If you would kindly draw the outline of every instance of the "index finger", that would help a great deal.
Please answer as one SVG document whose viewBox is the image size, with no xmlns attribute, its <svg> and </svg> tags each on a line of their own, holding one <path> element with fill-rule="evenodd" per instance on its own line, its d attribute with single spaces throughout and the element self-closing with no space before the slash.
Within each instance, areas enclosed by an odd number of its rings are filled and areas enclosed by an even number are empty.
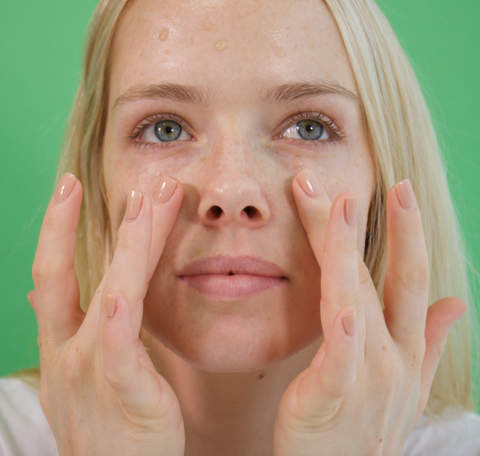
<svg viewBox="0 0 480 456">
<path fill-rule="evenodd" d="M 40 330 L 42 334 L 42 346 L 67 340 L 76 333 L 85 315 L 79 304 L 79 290 L 77 278 L 74 269 L 74 263 L 76 240 L 76 232 L 79 218 L 82 195 L 82 186 L 73 174 L 66 173 L 62 178 L 48 206 L 41 230 L 32 270 L 32 274 L 36 293 L 36 311 Z"/>
<path fill-rule="evenodd" d="M 297 175 L 293 182 L 292 187 L 300 218 L 306 231 L 313 251 L 320 266 L 322 265 L 322 259 L 324 248 L 324 241 L 332 204 L 330 200 L 316 178 L 312 170 L 306 169 Z M 304 193 L 312 197 L 310 198 L 303 198 Z"/>
</svg>

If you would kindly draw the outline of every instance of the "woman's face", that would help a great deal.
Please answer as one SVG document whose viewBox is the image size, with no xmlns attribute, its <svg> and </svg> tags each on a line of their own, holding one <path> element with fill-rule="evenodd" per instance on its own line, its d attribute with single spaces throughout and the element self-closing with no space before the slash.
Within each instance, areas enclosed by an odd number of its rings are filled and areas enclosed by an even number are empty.
<svg viewBox="0 0 480 456">
<path fill-rule="evenodd" d="M 312 168 L 332 202 L 339 193 L 349 190 L 360 194 L 358 249 L 364 251 L 368 209 L 374 188 L 374 167 L 366 137 L 355 82 L 341 37 L 327 7 L 320 0 L 136 0 L 128 10 L 117 32 L 111 71 L 109 113 L 103 155 L 103 166 L 114 238 L 123 217 L 129 192 L 136 190 L 152 196 L 160 176 L 172 176 L 183 184 L 184 196 L 180 211 L 148 290 L 144 305 L 143 327 L 158 341 L 189 362 L 207 371 L 254 371 L 272 365 L 317 342 L 322 333 L 320 318 L 320 270 L 297 211 L 291 187 L 293 178 L 304 168 Z M 266 290 L 241 294 L 241 285 L 255 283 L 261 288 L 263 282 L 239 275 L 184 280 L 181 271 L 194 261 L 218 256 L 253 257 L 279 266 L 283 279 L 266 280 Z"/>
</svg>

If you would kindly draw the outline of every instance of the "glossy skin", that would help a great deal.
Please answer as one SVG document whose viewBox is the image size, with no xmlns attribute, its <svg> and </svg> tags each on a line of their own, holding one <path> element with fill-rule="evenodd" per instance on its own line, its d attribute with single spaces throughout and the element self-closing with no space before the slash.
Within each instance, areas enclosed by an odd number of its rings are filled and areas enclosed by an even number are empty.
<svg viewBox="0 0 480 456">
<path fill-rule="evenodd" d="M 240 2 L 189 2 L 161 2 L 149 0 L 137 2 L 128 12 L 118 32 L 113 59 L 110 106 L 131 88 L 140 85 L 174 83 L 198 87 L 211 93 L 211 104 L 203 106 L 160 99 L 141 99 L 110 112 L 104 150 L 104 174 L 108 190 L 113 234 L 121 222 L 128 192 L 133 189 L 152 195 L 160 175 L 174 176 L 182 183 L 185 196 L 173 229 L 152 280 L 145 302 L 142 338 L 156 366 L 181 397 L 192 427 L 204 426 L 206 416 L 196 417 L 200 410 L 190 410 L 191 399 L 200 388 L 205 394 L 195 400 L 211 404 L 213 410 L 210 440 L 215 442 L 244 416 L 246 421 L 245 440 L 252 440 L 250 433 L 257 433 L 258 425 L 251 420 L 252 406 L 263 420 L 272 423 L 279 397 L 296 374 L 307 367 L 321 343 L 322 329 L 318 311 L 320 270 L 297 212 L 291 189 L 292 178 L 303 168 L 312 168 L 331 200 L 345 190 L 361 195 L 357 248 L 363 253 L 369 203 L 374 189 L 374 167 L 365 135 L 359 105 L 350 98 L 334 94 L 312 97 L 288 103 L 261 103 L 258 94 L 264 87 L 274 87 L 293 82 L 325 81 L 338 84 L 356 94 L 356 87 L 346 52 L 336 26 L 325 5 L 313 0 L 298 8 L 299 2 Z M 220 254 L 258 256 L 280 265 L 287 273 L 289 283 L 248 300 L 242 305 L 215 302 L 181 286 L 174 273 L 196 259 Z M 184 141 L 164 149 L 129 144 L 127 138 L 148 115 L 173 112 L 186 121 L 194 141 Z M 288 122 L 298 112 L 322 113 L 333 121 L 345 139 L 305 144 L 299 139 L 278 138 L 294 122 Z M 245 206 L 257 207 L 261 216 L 250 222 L 238 216 Z M 208 212 L 213 205 L 223 208 L 224 217 L 212 220 Z M 222 39 L 228 44 L 225 50 L 218 51 L 215 44 Z M 240 375 L 212 375 L 207 372 L 240 372 Z M 236 413 L 225 412 L 222 404 L 231 404 Z M 169 32 L 165 42 L 158 38 L 165 29 Z M 315 52 L 303 43 L 316 43 Z M 224 384 L 229 389 L 223 394 L 217 394 Z M 265 402 L 266 391 L 276 392 Z"/>
<path fill-rule="evenodd" d="M 322 81 L 335 82 L 355 93 L 355 83 L 338 31 L 325 6 L 316 1 L 308 2 L 308 8 L 299 11 L 297 2 L 284 2 L 280 9 L 277 2 L 242 2 L 241 12 L 234 2 L 219 2 L 207 9 L 204 2 L 184 2 L 179 11 L 177 2 L 140 1 L 132 7 L 119 29 L 113 59 L 110 106 L 133 86 L 174 83 L 198 87 L 210 92 L 212 101 L 205 107 L 162 99 L 144 99 L 124 104 L 110 112 L 104 150 L 104 173 L 109 196 L 112 232 L 116 233 L 122 219 L 128 193 L 133 189 L 152 195 L 160 175 L 173 176 L 183 184 L 184 199 L 175 224 L 152 280 L 145 303 L 144 326 L 150 334 L 191 364 L 203 370 L 215 372 L 255 372 L 289 358 L 312 344 L 317 347 L 321 329 L 318 313 L 320 271 L 296 209 L 291 189 L 292 178 L 303 168 L 312 168 L 332 200 L 346 190 L 362 195 L 357 247 L 363 252 L 369 203 L 374 187 L 374 168 L 364 133 L 359 107 L 352 99 L 339 95 L 318 96 L 288 103 L 262 103 L 257 95 L 264 86 L 279 86 L 290 82 Z M 189 263 L 200 258 L 219 254 L 257 256 L 275 263 L 284 269 L 289 280 L 281 287 L 250 299 L 244 304 L 217 304 L 175 281 L 176 272 Z M 164 148 L 129 143 L 128 138 L 140 122 L 151 115 L 174 112 L 188 123 L 192 140 L 179 141 Z M 284 123 L 299 111 L 321 113 L 333 121 L 346 138 L 338 141 L 322 140 L 314 144 L 305 144 L 299 139 L 278 138 L 294 122 Z M 247 205 L 259 209 L 256 218 L 249 220 L 239 215 Z M 225 211 L 222 217 L 214 217 L 209 210 L 217 205 Z M 223 38 L 228 44 L 225 50 L 217 51 L 215 44 Z M 315 53 L 301 43 L 319 43 Z M 170 30 L 165 42 L 159 36 L 164 29 Z M 281 49 L 284 57 L 277 56 L 276 49 Z M 248 340 L 252 350 L 244 349 Z"/>
<path fill-rule="evenodd" d="M 363 260 L 368 209 L 374 188 L 374 166 L 366 138 L 355 82 L 341 37 L 326 6 L 316 0 L 226 1 L 176 1 L 138 0 L 130 7 L 119 28 L 113 53 L 108 121 L 103 152 L 103 172 L 108 191 L 110 217 L 116 255 L 85 317 L 80 311 L 73 269 L 74 234 L 81 200 L 81 184 L 76 180 L 70 197 L 63 180 L 47 212 L 34 265 L 34 274 L 42 349 L 42 405 L 59 444 L 81 447 L 85 454 L 158 454 L 183 455 L 182 441 L 186 437 L 185 455 L 310 455 L 322 449 L 322 454 L 400 454 L 404 441 L 426 405 L 444 336 L 466 305 L 449 297 L 428 309 L 428 260 L 418 207 L 403 209 L 393 187 L 388 196 L 390 270 L 386 284 L 386 310 L 384 314 Z M 220 299 L 198 293 L 179 279 L 180 270 L 196 259 L 219 255 L 260 257 L 282 267 L 285 279 L 280 285 L 244 300 Z M 202 104 L 149 96 L 138 98 L 138 87 L 175 83 L 195 87 L 208 95 Z M 264 101 L 267 90 L 289 83 L 327 83 L 338 92 L 281 101 Z M 165 147 L 157 145 L 152 130 L 162 115 L 173 113 L 186 130 L 179 140 Z M 302 141 L 291 129 L 301 111 L 308 120 L 322 113 L 326 134 L 314 144 Z M 151 203 L 161 176 L 175 179 L 176 192 L 167 204 Z M 323 196 L 307 196 L 300 184 L 308 168 L 324 188 Z M 133 189 L 144 194 L 140 215 L 128 220 L 131 210 L 127 199 Z M 345 334 L 341 318 L 356 309 L 358 330 L 352 337 Z M 358 215 L 349 226 L 346 222 L 346 210 L 357 199 Z M 114 319 L 107 319 L 108 294 L 118 306 Z M 357 424 L 370 419 L 369 436 Z M 141 123 L 146 129 L 135 136 Z M 404 181 L 398 189 L 411 188 Z"/>
</svg>

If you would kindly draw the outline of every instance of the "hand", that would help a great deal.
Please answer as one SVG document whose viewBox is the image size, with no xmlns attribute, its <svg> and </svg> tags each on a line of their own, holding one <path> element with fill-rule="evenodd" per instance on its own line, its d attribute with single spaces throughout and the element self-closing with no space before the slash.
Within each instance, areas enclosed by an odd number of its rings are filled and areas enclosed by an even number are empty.
<svg viewBox="0 0 480 456">
<path fill-rule="evenodd" d="M 184 424 L 178 401 L 171 387 L 156 371 L 139 337 L 143 311 L 143 300 L 151 277 L 158 262 L 177 215 L 183 196 L 182 184 L 170 179 L 165 188 L 164 197 L 169 188 L 175 192 L 167 203 L 154 203 L 147 195 L 131 194 L 127 206 L 127 212 L 118 233 L 118 242 L 112 263 L 97 290 L 86 314 L 80 309 L 78 281 L 73 268 L 77 227 L 82 196 L 82 185 L 72 174 L 65 174 L 48 207 L 41 231 L 33 268 L 35 291 L 28 296 L 36 312 L 40 335 L 41 383 L 40 402 L 54 435 L 61 455 L 90 456 L 153 455 L 183 456 L 185 444 Z M 107 317 L 116 309 L 114 317 Z"/>
<path fill-rule="evenodd" d="M 408 436 L 425 409 L 433 380 L 451 326 L 467 310 L 464 302 L 456 298 L 444 298 L 428 308 L 429 273 L 427 252 L 419 210 L 409 181 L 405 181 L 390 189 L 387 200 L 388 268 L 384 289 L 384 311 L 371 277 L 357 249 L 357 223 L 358 197 L 349 191 L 338 195 L 332 206 L 326 194 L 310 197 L 301 187 L 308 188 L 306 179 L 315 179 L 311 170 L 304 170 L 294 179 L 293 190 L 300 216 L 321 269 L 321 294 L 320 311 L 324 340 L 311 365 L 290 384 L 280 402 L 274 433 L 274 456 L 350 455 L 368 456 L 401 454 Z M 344 317 L 350 318 L 356 311 L 356 330 L 349 336 L 342 324 Z M 406 210 L 400 203 L 396 190 L 404 197 Z M 354 329 L 352 320 L 346 326 Z"/>
</svg>

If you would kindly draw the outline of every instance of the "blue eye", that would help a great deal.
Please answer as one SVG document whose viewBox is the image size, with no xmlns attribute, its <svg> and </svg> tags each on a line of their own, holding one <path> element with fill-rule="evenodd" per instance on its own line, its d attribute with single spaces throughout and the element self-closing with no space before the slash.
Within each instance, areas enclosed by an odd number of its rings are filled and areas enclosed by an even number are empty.
<svg viewBox="0 0 480 456">
<path fill-rule="evenodd" d="M 176 140 L 179 138 L 182 132 L 182 127 L 176 122 L 167 120 L 157 123 L 154 127 L 154 132 L 157 138 L 162 141 L 168 142 Z"/>
<path fill-rule="evenodd" d="M 287 138 L 296 139 L 301 139 L 311 141 L 326 139 L 331 138 L 326 128 L 319 122 L 311 119 L 306 120 L 302 120 L 293 125 L 285 130 L 283 137 Z"/>
<path fill-rule="evenodd" d="M 179 140 L 189 140 L 191 137 L 182 127 L 178 122 L 171 120 L 163 120 L 152 125 L 145 130 L 142 136 L 142 140 L 148 142 L 173 142 Z"/>
</svg>

